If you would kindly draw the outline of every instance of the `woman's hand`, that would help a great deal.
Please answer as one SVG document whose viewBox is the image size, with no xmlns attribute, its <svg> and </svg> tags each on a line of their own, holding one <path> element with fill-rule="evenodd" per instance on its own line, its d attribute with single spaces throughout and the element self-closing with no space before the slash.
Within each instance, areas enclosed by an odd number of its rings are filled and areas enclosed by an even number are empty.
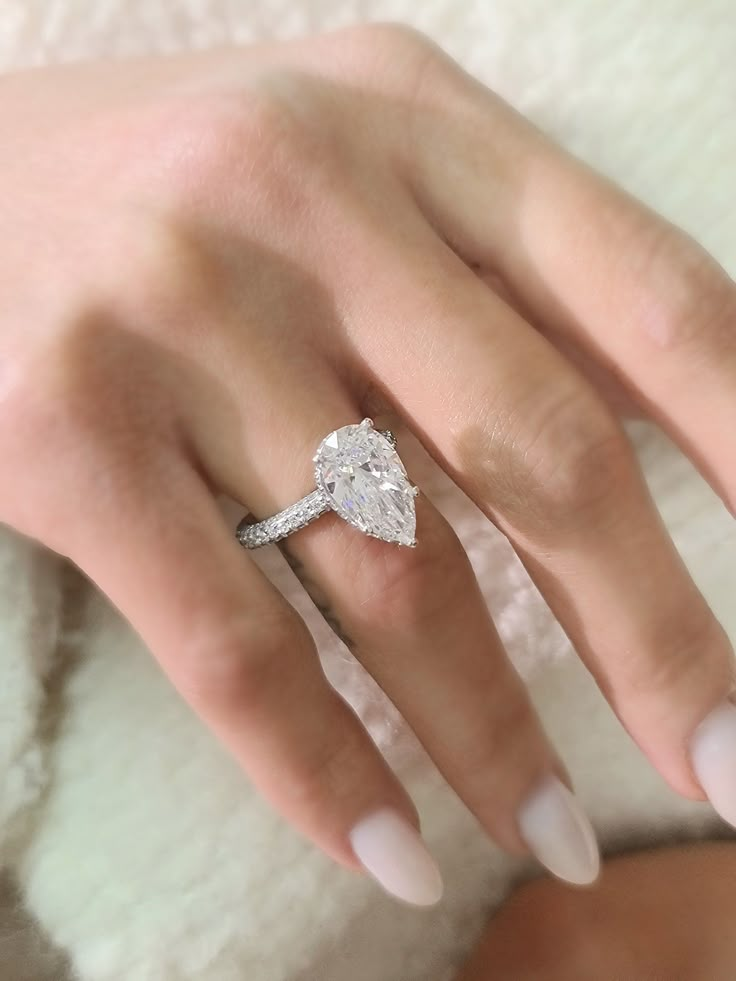
<svg viewBox="0 0 736 981">
<path fill-rule="evenodd" d="M 730 505 L 736 496 L 736 451 L 729 424 L 736 408 L 736 289 L 725 274 L 695 243 L 561 151 L 420 35 L 396 26 L 374 25 L 298 41 L 165 59 L 63 68 L 8 77 L 0 83 L 2 242 L 0 249 L 0 448 L 4 465 L 0 518 L 77 562 L 134 625 L 180 692 L 237 757 L 254 782 L 285 816 L 343 865 L 368 868 L 389 891 L 419 904 L 438 898 L 440 878 L 417 838 L 414 807 L 353 714 L 325 680 L 309 632 L 225 527 L 213 496 L 223 491 L 263 518 L 312 490 L 311 456 L 325 433 L 369 415 L 395 414 L 509 539 L 627 729 L 674 789 L 691 798 L 709 797 L 725 817 L 736 822 L 736 708 L 724 702 L 733 682 L 731 647 L 665 533 L 619 423 L 598 386 L 603 377 L 672 433 Z M 592 833 L 491 622 L 466 556 L 447 523 L 422 495 L 417 500 L 417 549 L 372 540 L 330 514 L 288 540 L 289 551 L 330 606 L 356 655 L 394 701 L 456 791 L 499 844 L 520 854 L 530 848 L 556 874 L 581 883 L 596 877 L 598 859 Z"/>
</svg>

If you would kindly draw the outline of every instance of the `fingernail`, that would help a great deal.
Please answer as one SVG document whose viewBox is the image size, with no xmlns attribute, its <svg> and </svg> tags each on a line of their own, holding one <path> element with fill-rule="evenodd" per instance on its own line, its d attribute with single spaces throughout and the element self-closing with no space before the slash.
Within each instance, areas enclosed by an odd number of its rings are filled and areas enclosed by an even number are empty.
<svg viewBox="0 0 736 981">
<path fill-rule="evenodd" d="M 696 776 L 715 810 L 727 822 L 736 828 L 736 707 L 730 701 L 725 701 L 712 710 L 696 729 L 691 739 L 690 748 L 691 759 Z"/>
<path fill-rule="evenodd" d="M 569 882 L 577 884 L 590 884 L 597 878 L 600 867 L 600 858 L 595 832 L 586 814 L 578 800 L 565 784 L 551 773 L 544 778 L 522 805 L 518 815 L 518 822 L 522 836 L 539 861 L 553 874 Z"/>
<path fill-rule="evenodd" d="M 372 813 L 355 825 L 349 836 L 354 853 L 365 869 L 388 893 L 406 902 L 420 906 L 434 905 L 442 897 L 443 885 L 440 871 L 415 828 L 396 812 L 387 808 Z"/>
</svg>

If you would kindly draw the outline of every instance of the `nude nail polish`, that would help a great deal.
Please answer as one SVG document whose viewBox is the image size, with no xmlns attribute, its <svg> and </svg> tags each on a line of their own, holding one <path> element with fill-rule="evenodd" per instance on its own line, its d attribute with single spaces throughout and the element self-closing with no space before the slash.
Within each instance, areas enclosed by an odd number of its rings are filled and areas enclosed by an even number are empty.
<svg viewBox="0 0 736 981">
<path fill-rule="evenodd" d="M 715 707 L 696 728 L 690 743 L 690 754 L 694 771 L 711 804 L 719 815 L 732 826 L 736 827 L 736 706 L 729 701 L 724 701 Z"/>
<path fill-rule="evenodd" d="M 385 808 L 368 815 L 355 825 L 349 836 L 354 853 L 367 872 L 391 895 L 413 905 L 428 906 L 436 904 L 442 896 L 443 886 L 440 871 L 415 828 L 393 809 Z"/>
<path fill-rule="evenodd" d="M 523 838 L 540 863 L 556 876 L 568 882 L 580 885 L 592 883 L 599 876 L 600 858 L 596 836 L 590 821 L 577 798 L 555 774 L 549 774 L 535 787 L 522 804 L 518 816 L 518 824 Z"/>
</svg>

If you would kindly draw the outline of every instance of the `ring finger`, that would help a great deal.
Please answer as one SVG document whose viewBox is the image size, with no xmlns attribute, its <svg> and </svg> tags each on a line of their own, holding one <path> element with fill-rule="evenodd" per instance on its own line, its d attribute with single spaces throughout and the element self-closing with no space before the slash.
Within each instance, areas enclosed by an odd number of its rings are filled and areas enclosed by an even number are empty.
<svg viewBox="0 0 736 981">
<path fill-rule="evenodd" d="M 569 777 L 545 737 L 526 690 L 504 652 L 468 560 L 453 530 L 424 496 L 417 498 L 417 548 L 400 547 L 361 534 L 331 513 L 287 540 L 291 562 L 333 625 L 337 619 L 341 635 L 400 710 L 445 776 L 490 834 L 511 852 L 533 851 L 550 870 L 574 882 L 589 882 L 598 874 L 598 855 L 591 827 L 567 786 Z M 313 487 L 312 455 L 323 436 L 339 426 L 361 421 L 360 407 L 329 370 L 312 363 L 308 373 L 280 365 L 279 398 L 260 401 L 269 406 L 267 419 L 247 410 L 240 415 L 249 420 L 245 433 L 228 427 L 226 419 L 200 418 L 198 446 L 212 480 L 262 518 L 294 502 Z M 341 797 L 316 773 L 312 795 L 333 809 L 337 832 L 341 824 Z M 365 842 L 352 843 L 363 863 L 379 877 L 386 868 L 385 856 L 361 853 Z M 279 437 L 263 454 L 254 448 L 267 432 Z M 345 759 L 343 771 L 334 773 L 335 784 L 349 779 L 350 760 Z M 350 836 L 350 827 L 343 821 L 342 834 Z"/>
</svg>

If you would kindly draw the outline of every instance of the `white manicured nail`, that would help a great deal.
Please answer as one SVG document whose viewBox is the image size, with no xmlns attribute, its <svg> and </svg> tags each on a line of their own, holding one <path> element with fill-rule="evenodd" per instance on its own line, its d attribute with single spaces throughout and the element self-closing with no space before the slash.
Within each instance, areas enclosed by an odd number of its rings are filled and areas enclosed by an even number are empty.
<svg viewBox="0 0 736 981">
<path fill-rule="evenodd" d="M 711 711 L 695 730 L 690 745 L 691 760 L 697 777 L 715 810 L 726 821 L 736 828 L 736 706 L 726 700 Z"/>
<path fill-rule="evenodd" d="M 352 830 L 349 837 L 354 853 L 365 869 L 388 893 L 409 903 L 420 906 L 429 906 L 438 902 L 442 895 L 443 885 L 440 871 L 415 828 L 396 812 L 387 808 L 375 812 L 360 821 Z"/>
<path fill-rule="evenodd" d="M 553 774 L 549 774 L 535 789 L 523 803 L 518 816 L 519 827 L 524 840 L 540 862 L 555 875 L 569 882 L 582 885 L 592 883 L 598 876 L 600 865 L 599 851 L 594 830 L 580 803 L 571 791 Z"/>
</svg>

